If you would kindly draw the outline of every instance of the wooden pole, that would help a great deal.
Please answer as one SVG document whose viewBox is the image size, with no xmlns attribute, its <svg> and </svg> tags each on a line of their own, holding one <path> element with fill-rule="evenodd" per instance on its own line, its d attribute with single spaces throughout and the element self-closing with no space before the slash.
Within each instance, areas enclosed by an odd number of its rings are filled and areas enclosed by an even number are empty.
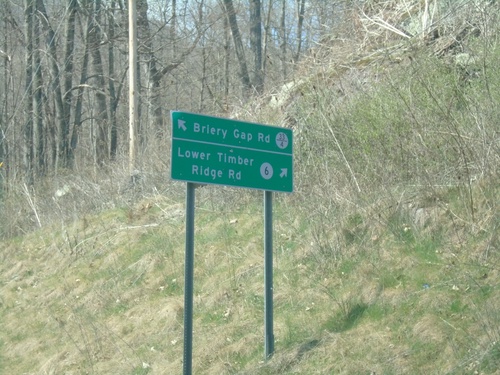
<svg viewBox="0 0 500 375">
<path fill-rule="evenodd" d="M 132 179 L 135 174 L 137 161 L 137 136 L 138 114 L 137 72 L 137 17 L 136 0 L 128 0 L 129 18 L 129 173 Z"/>
</svg>

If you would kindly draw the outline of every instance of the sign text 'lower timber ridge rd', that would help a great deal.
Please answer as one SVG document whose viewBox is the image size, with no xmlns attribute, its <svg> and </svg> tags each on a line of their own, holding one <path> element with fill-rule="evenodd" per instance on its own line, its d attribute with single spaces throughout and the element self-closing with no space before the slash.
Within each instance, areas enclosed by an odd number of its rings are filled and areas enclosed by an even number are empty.
<svg viewBox="0 0 500 375">
<path fill-rule="evenodd" d="M 184 112 L 172 111 L 172 144 L 171 179 L 204 184 L 214 184 L 283 192 L 293 192 L 293 135 L 292 130 L 288 129 Z"/>
</svg>

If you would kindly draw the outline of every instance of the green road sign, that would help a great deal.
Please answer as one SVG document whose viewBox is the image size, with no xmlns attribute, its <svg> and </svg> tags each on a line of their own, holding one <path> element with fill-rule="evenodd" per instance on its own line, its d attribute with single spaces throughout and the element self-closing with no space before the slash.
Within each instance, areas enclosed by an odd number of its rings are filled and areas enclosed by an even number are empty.
<svg viewBox="0 0 500 375">
<path fill-rule="evenodd" d="M 172 142 L 171 179 L 204 184 L 213 184 L 249 188 L 272 191 L 293 192 L 293 130 L 277 127 L 250 123 L 184 112 L 172 111 Z"/>
</svg>

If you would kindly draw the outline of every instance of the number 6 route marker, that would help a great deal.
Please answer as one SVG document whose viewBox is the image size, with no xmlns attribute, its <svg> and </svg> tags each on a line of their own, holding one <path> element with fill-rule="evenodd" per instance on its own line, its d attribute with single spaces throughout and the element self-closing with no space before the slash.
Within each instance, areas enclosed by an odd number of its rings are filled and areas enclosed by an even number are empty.
<svg viewBox="0 0 500 375">
<path fill-rule="evenodd" d="M 265 360 L 271 357 L 274 351 L 273 316 L 273 263 L 272 192 L 293 192 L 293 132 L 289 129 L 262 125 L 184 112 L 172 111 L 172 138 L 171 179 L 187 181 L 186 200 L 186 233 L 184 311 L 184 340 L 183 375 L 192 375 L 193 302 L 194 266 L 194 242 L 195 190 L 196 184 L 215 184 L 264 190 L 264 342 Z"/>
</svg>

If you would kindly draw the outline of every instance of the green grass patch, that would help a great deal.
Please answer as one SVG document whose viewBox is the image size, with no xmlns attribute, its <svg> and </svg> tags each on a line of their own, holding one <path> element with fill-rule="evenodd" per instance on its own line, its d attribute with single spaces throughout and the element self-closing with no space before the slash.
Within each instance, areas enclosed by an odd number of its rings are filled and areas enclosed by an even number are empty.
<svg viewBox="0 0 500 375">
<path fill-rule="evenodd" d="M 136 255 L 139 257 L 145 253 L 152 253 L 159 254 L 163 256 L 171 258 L 173 255 L 174 250 L 179 241 L 178 237 L 171 238 L 172 236 L 162 231 L 150 231 L 140 236 L 139 242 L 140 252 Z"/>
<path fill-rule="evenodd" d="M 487 373 L 495 373 L 500 367 L 500 342 L 493 342 L 490 347 L 486 349 L 486 351 L 481 358 L 479 367 L 481 371 L 485 371 Z"/>
<path fill-rule="evenodd" d="M 450 312 L 453 314 L 461 314 L 466 313 L 466 312 L 468 309 L 468 305 L 463 302 L 462 299 L 454 299 L 450 304 Z"/>
<path fill-rule="evenodd" d="M 346 331 L 351 329 L 355 327 L 360 321 L 368 307 L 366 304 L 360 303 L 347 303 L 347 305 L 343 305 L 341 309 L 327 320 L 327 321 L 323 323 L 323 328 L 328 331 L 338 333 Z"/>
<path fill-rule="evenodd" d="M 366 317 L 372 321 L 378 322 L 383 320 L 387 318 L 393 311 L 393 309 L 390 305 L 381 303 L 376 303 L 371 305 L 370 305 L 365 309 L 364 314 Z"/>
<path fill-rule="evenodd" d="M 357 244 L 363 243 L 365 241 L 367 233 L 367 228 L 364 222 L 362 215 L 359 213 L 355 213 L 348 216 L 345 223 L 344 227 L 342 229 L 343 239 L 347 246 Z"/>
<path fill-rule="evenodd" d="M 356 268 L 359 264 L 360 263 L 360 259 L 350 258 L 344 260 L 339 264 L 337 272 L 339 277 L 345 277 L 345 276 L 355 272 Z"/>
<path fill-rule="evenodd" d="M 379 270 L 377 271 L 378 281 L 381 288 L 385 289 L 389 289 L 394 288 L 400 286 L 404 286 L 405 277 L 398 271 L 384 266 Z"/>
<path fill-rule="evenodd" d="M 437 253 L 441 246 L 441 241 L 434 238 L 421 238 L 415 239 L 411 246 L 408 247 L 409 254 L 413 254 L 415 256 L 421 261 L 425 262 L 434 263 L 439 262 L 439 257 Z"/>
<path fill-rule="evenodd" d="M 0 341 L 0 373 L 4 373 L 5 368 L 4 365 L 3 351 L 4 349 L 4 342 L 1 338 Z"/>
<path fill-rule="evenodd" d="M 150 373 L 151 373 L 152 370 L 147 363 L 144 362 L 142 365 L 139 365 L 134 368 L 130 374 L 133 375 L 146 375 Z"/>
</svg>

